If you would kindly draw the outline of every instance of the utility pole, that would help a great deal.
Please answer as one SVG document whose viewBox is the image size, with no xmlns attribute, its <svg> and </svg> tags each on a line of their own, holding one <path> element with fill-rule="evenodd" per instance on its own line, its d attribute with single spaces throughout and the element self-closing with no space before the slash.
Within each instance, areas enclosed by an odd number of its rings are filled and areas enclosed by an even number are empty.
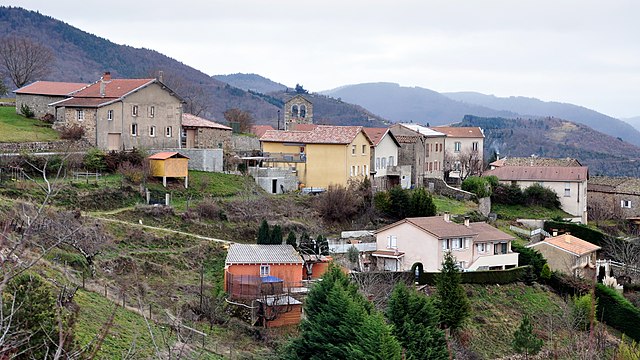
<svg viewBox="0 0 640 360">
<path fill-rule="evenodd" d="M 277 130 L 280 130 L 280 110 L 277 110 Z"/>
</svg>

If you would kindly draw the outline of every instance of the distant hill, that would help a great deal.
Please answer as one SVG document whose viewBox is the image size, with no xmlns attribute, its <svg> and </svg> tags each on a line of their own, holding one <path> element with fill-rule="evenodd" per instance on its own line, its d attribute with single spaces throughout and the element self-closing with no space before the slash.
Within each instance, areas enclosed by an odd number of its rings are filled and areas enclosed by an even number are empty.
<svg viewBox="0 0 640 360">
<path fill-rule="evenodd" d="M 490 158 L 494 151 L 498 151 L 501 157 L 526 157 L 534 154 L 539 156 L 559 158 L 568 157 L 576 158 L 583 164 L 589 166 L 590 175 L 629 176 L 640 177 L 640 147 L 631 144 L 594 130 L 587 126 L 555 118 L 535 119 L 521 119 L 487 118 L 472 116 L 466 116 L 458 126 L 480 126 L 484 131 L 485 137 L 484 146 L 486 159 Z"/>
<path fill-rule="evenodd" d="M 323 94 L 362 106 L 372 112 L 395 122 L 406 122 L 411 121 L 424 124 L 439 125 L 454 123 L 460 121 L 465 115 L 470 114 L 481 116 L 496 116 L 509 117 L 518 115 L 505 111 L 498 111 L 482 106 L 466 104 L 449 98 L 432 90 L 418 87 L 404 87 L 394 83 L 363 83 L 365 84 L 349 85 L 335 89 L 321 92 Z"/>
<path fill-rule="evenodd" d="M 237 88 L 247 91 L 254 91 L 265 94 L 287 90 L 287 86 L 273 81 L 257 74 L 251 74 L 235 73 L 237 74 L 219 75 L 214 75 L 213 78 L 226 83 Z"/>
<path fill-rule="evenodd" d="M 622 119 L 622 120 L 631 125 L 639 131 L 640 131 L 640 116 L 636 116 L 638 117 L 626 118 Z"/>
<path fill-rule="evenodd" d="M 197 112 L 202 116 L 219 121 L 224 121 L 223 112 L 230 108 L 238 108 L 252 113 L 257 123 L 262 123 L 276 125 L 278 111 L 283 103 L 280 99 L 264 95 L 259 92 L 249 92 L 216 79 L 200 71 L 153 50 L 120 45 L 88 33 L 48 16 L 16 7 L 0 7 L 0 34 L 9 35 L 24 36 L 51 47 L 56 57 L 56 61 L 49 76 L 41 80 L 76 82 L 95 82 L 106 71 L 110 71 L 115 78 L 145 78 L 156 77 L 161 69 L 164 74 L 164 82 L 188 102 L 186 111 Z M 370 114 L 360 107 L 336 101 L 327 101 L 326 105 L 318 104 L 316 108 L 316 116 L 327 123 L 347 123 L 354 120 L 348 125 L 363 125 L 369 123 Z"/>
<path fill-rule="evenodd" d="M 575 122 L 584 124 L 596 130 L 612 136 L 617 137 L 636 145 L 640 145 L 640 131 L 621 120 L 608 116 L 581 106 L 566 103 L 542 101 L 534 98 L 520 97 L 499 97 L 473 92 L 459 92 L 455 93 L 442 93 L 448 97 L 472 105 L 477 105 L 503 111 L 507 111 L 520 114 L 524 117 L 552 117 L 564 119 Z"/>
</svg>

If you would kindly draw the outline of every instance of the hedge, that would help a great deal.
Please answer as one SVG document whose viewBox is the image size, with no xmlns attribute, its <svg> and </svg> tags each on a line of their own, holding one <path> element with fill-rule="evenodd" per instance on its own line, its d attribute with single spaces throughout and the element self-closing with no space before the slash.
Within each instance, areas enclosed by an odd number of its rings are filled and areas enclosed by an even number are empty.
<svg viewBox="0 0 640 360">
<path fill-rule="evenodd" d="M 607 287 L 601 284 L 597 284 L 596 289 L 596 295 L 598 299 L 597 314 L 598 319 L 604 322 L 608 325 L 622 332 L 636 341 L 640 341 L 640 310 L 631 303 L 615 290 Z"/>
<path fill-rule="evenodd" d="M 544 226 L 545 231 L 551 233 L 555 230 L 561 233 L 564 232 L 569 232 L 573 235 L 579 238 L 591 243 L 599 246 L 603 246 L 604 242 L 605 234 L 596 230 L 594 230 L 583 225 L 579 224 L 565 222 L 551 221 L 545 221 Z"/>
<path fill-rule="evenodd" d="M 477 271 L 461 272 L 461 283 L 472 284 L 506 284 L 521 281 L 529 266 L 523 266 L 505 270 L 495 270 Z M 435 285 L 435 276 L 440 273 L 436 272 L 424 272 L 419 275 L 418 283 L 422 285 L 426 284 L 431 285 Z"/>
</svg>

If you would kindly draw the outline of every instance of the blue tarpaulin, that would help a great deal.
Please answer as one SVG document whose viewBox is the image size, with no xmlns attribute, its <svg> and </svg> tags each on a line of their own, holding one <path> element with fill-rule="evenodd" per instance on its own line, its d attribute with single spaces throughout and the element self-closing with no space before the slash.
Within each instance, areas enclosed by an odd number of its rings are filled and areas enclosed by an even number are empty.
<svg viewBox="0 0 640 360">
<path fill-rule="evenodd" d="M 265 277 L 261 277 L 261 282 L 264 283 L 269 283 L 284 282 L 282 281 L 284 280 L 274 276 L 263 276 Z"/>
</svg>

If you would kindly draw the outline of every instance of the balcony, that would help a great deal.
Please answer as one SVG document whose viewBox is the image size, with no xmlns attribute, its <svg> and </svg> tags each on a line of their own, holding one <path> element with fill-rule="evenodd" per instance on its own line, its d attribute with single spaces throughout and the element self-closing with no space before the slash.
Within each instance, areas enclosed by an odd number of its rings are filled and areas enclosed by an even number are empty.
<svg viewBox="0 0 640 360">
<path fill-rule="evenodd" d="M 474 262 L 466 269 L 468 271 L 485 270 L 497 267 L 516 267 L 518 264 L 518 256 L 519 254 L 515 252 L 509 253 L 496 255 L 478 256 Z"/>
<path fill-rule="evenodd" d="M 297 153 L 285 153 L 267 152 L 263 152 L 263 161 L 266 162 L 289 163 L 306 163 L 306 154 L 302 153 L 303 154 Z"/>
<path fill-rule="evenodd" d="M 397 166 L 387 166 L 386 171 L 386 175 L 389 176 L 400 176 L 401 174 L 401 167 L 396 165 Z"/>
</svg>

